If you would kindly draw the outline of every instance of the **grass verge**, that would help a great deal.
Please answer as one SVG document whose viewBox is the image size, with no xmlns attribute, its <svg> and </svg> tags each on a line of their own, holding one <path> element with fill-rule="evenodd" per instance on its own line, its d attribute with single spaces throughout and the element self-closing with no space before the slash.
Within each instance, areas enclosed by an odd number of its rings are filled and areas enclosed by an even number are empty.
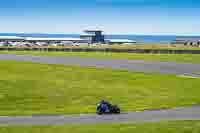
<svg viewBox="0 0 200 133">
<path fill-rule="evenodd" d="M 200 90 L 200 79 L 194 79 L 177 77 L 173 75 L 147 74 L 141 73 L 132 73 L 125 71 L 121 71 L 106 69 L 85 68 L 75 67 L 69 67 L 58 65 L 37 64 L 13 61 L 0 61 L 0 115 L 21 115 L 44 114 L 65 114 L 88 113 L 95 113 L 95 105 L 103 98 L 118 104 L 124 112 L 131 111 L 138 111 L 146 109 L 151 109 L 170 108 L 180 106 L 186 106 L 200 103 L 200 96 L 199 98 Z"/>
<path fill-rule="evenodd" d="M 78 46 L 45 46 L 41 48 L 65 48 L 63 47 L 68 48 L 106 48 L 123 49 L 143 49 L 156 50 L 154 49 L 163 50 L 161 49 L 170 50 L 200 50 L 200 47 L 190 46 L 184 46 L 184 44 L 147 44 L 141 43 L 138 43 L 134 44 L 120 44 L 104 45 L 98 45 L 94 46 L 90 45 L 91 46 L 85 45 L 81 45 L 77 47 Z M 1 47 L 0 48 L 10 48 L 12 47 L 8 47 L 5 46 Z M 12 48 L 20 48 L 16 46 L 14 46 Z"/>
<path fill-rule="evenodd" d="M 181 121 L 177 122 L 166 122 L 154 123 L 126 124 L 112 124 L 104 125 L 106 124 L 96 125 L 76 125 L 56 126 L 46 126 L 40 127 L 36 126 L 26 127 L 0 127 L 0 132 L 3 133 L 51 133 L 56 133 L 54 132 L 61 133 L 66 133 L 70 132 L 77 133 L 199 133 L 200 131 L 200 122 L 198 121 Z"/>
<path fill-rule="evenodd" d="M 200 50 L 200 48 L 199 47 L 189 46 L 185 46 L 182 44 L 149 44 L 135 43 L 137 44 L 124 45 L 126 44 L 122 45 L 116 44 L 111 45 L 91 46 L 89 47 L 98 48 L 108 48 L 123 49 L 151 49 L 149 50 L 154 49 L 152 50 L 157 49 L 159 50 L 160 48 L 161 50 L 163 49 L 167 50 L 165 49 L 170 50 Z"/>
</svg>

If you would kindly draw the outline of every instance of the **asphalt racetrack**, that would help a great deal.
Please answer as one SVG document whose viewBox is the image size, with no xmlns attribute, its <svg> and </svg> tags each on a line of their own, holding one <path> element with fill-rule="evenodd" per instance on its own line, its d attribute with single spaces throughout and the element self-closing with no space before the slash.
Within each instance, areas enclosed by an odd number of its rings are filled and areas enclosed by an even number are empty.
<svg viewBox="0 0 200 133">
<path fill-rule="evenodd" d="M 200 107 L 196 106 L 196 107 L 187 108 L 183 108 L 167 110 L 153 111 L 135 112 L 117 115 L 99 115 L 91 114 L 75 116 L 29 116 L 25 117 L 21 116 L 17 117 L 0 117 L 0 126 L 16 126 L 21 125 L 25 126 L 34 125 L 53 125 L 74 124 L 87 124 L 108 123 L 122 123 L 133 122 L 131 123 L 140 122 L 148 122 L 169 121 L 190 120 L 200 120 Z"/>
<path fill-rule="evenodd" d="M 52 64 L 60 64 L 74 66 L 89 67 L 104 68 L 108 68 L 122 70 L 126 70 L 136 72 L 155 73 L 170 74 L 174 74 L 182 76 L 187 76 L 200 78 L 200 64 L 183 63 L 167 62 L 147 62 L 143 61 L 127 60 L 109 60 L 81 58 L 67 57 L 58 57 L 38 56 L 15 55 L 7 54 L 0 54 L 0 60 L 7 60 L 26 61 L 35 63 Z"/>
</svg>

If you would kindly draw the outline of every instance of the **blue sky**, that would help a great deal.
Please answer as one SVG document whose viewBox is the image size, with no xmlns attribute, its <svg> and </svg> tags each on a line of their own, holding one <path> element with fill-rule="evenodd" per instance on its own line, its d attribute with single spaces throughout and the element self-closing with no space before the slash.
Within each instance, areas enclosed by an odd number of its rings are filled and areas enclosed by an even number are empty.
<svg viewBox="0 0 200 133">
<path fill-rule="evenodd" d="M 85 29 L 96 29 L 96 28 L 104 30 L 106 33 L 123 34 L 159 34 L 196 35 L 200 35 L 200 0 L 1 0 L 0 7 L 0 32 L 27 32 L 32 33 L 34 32 L 39 33 L 79 33 Z"/>
</svg>

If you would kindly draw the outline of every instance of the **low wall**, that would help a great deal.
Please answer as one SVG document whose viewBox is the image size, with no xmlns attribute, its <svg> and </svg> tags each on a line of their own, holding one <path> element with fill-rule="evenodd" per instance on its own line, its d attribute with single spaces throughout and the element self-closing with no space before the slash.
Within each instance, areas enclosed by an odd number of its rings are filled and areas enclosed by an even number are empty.
<svg viewBox="0 0 200 133">
<path fill-rule="evenodd" d="M 177 50 L 161 49 L 122 49 L 106 48 L 75 48 L 2 48 L 4 47 L 0 48 L 0 51 L 47 51 L 51 52 L 55 51 L 72 52 L 108 52 L 125 53 L 138 53 L 161 54 L 200 54 L 200 50 Z"/>
</svg>

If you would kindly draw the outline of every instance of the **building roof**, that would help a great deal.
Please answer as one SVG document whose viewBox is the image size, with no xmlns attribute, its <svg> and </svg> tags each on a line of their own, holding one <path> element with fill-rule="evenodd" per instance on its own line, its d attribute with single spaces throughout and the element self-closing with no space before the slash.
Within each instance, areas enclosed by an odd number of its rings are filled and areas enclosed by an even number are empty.
<svg viewBox="0 0 200 133">
<path fill-rule="evenodd" d="M 23 37 L 11 36 L 0 36 L 0 39 L 13 40 L 23 40 L 24 38 Z"/>
<path fill-rule="evenodd" d="M 111 43 L 136 43 L 136 41 L 127 39 L 107 39 L 105 40 Z"/>
<path fill-rule="evenodd" d="M 88 37 L 92 36 L 95 36 L 95 33 L 84 33 L 79 36 L 87 36 L 85 37 L 90 36 Z"/>
<path fill-rule="evenodd" d="M 25 38 L 25 40 L 30 41 L 81 41 L 85 39 L 77 38 L 38 38 L 32 37 L 29 37 Z"/>
<path fill-rule="evenodd" d="M 95 30 L 84 30 L 84 32 L 102 32 L 104 31 L 97 29 L 93 29 Z"/>
</svg>

